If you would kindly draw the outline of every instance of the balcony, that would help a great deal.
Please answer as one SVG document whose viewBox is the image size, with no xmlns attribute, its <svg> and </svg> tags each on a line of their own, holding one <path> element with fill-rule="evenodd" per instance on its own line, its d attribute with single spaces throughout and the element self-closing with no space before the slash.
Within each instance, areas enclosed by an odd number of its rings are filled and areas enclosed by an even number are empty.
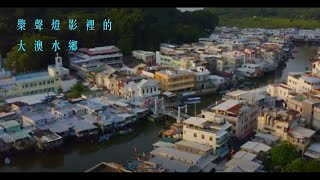
<svg viewBox="0 0 320 180">
<path fill-rule="evenodd" d="M 200 131 L 212 133 L 216 133 L 217 130 L 211 129 L 206 129 L 199 127 L 187 125 L 186 127 L 190 129 L 192 129 Z"/>
<path fill-rule="evenodd" d="M 216 155 L 217 155 L 222 158 L 223 157 L 225 157 L 229 152 L 228 146 L 224 146 L 220 148 L 217 148 L 216 151 Z"/>
<path fill-rule="evenodd" d="M 216 146 L 220 147 L 221 146 L 225 144 L 227 141 L 228 143 L 228 136 L 224 136 L 222 137 L 218 139 L 217 138 Z"/>
<path fill-rule="evenodd" d="M 173 86 L 168 86 L 168 87 L 164 89 L 167 89 L 169 91 L 175 91 L 189 88 L 193 88 L 194 86 L 194 84 L 190 84 L 186 85 L 174 86 L 172 87 Z"/>
<path fill-rule="evenodd" d="M 185 79 L 181 79 L 175 80 L 171 80 L 166 84 L 170 85 L 174 85 L 183 83 L 187 83 L 192 82 L 193 84 L 194 80 L 192 77 L 191 79 L 189 78 Z"/>
<path fill-rule="evenodd" d="M 268 125 L 264 125 L 264 129 L 272 131 L 276 131 L 274 130 L 277 129 L 272 126 Z"/>
</svg>

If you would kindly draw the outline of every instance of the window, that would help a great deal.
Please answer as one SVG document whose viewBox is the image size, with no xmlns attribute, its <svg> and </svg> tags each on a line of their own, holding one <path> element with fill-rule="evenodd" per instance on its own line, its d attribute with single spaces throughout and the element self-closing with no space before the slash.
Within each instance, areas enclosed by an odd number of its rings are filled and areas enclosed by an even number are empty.
<svg viewBox="0 0 320 180">
<path fill-rule="evenodd" d="M 142 91 L 144 95 L 145 91 L 145 90 L 143 89 Z"/>
<path fill-rule="evenodd" d="M 205 139 L 205 136 L 204 135 L 200 136 L 203 138 L 201 139 Z"/>
<path fill-rule="evenodd" d="M 149 93 L 148 91 L 149 89 L 147 87 L 146 92 Z"/>
<path fill-rule="evenodd" d="M 53 79 L 52 81 L 51 79 L 51 83 L 54 83 Z"/>
<path fill-rule="evenodd" d="M 152 93 L 152 88 L 150 88 L 150 93 Z"/>
<path fill-rule="evenodd" d="M 33 87 L 33 83 L 30 83 L 30 87 Z"/>
<path fill-rule="evenodd" d="M 50 81 L 47 81 L 47 84 L 50 84 Z"/>
<path fill-rule="evenodd" d="M 213 141 L 213 137 L 211 135 L 209 138 L 210 141 Z"/>
<path fill-rule="evenodd" d="M 156 87 L 154 87 L 154 91 L 156 91 Z"/>
<path fill-rule="evenodd" d="M 197 137 L 197 135 L 198 134 L 194 133 L 194 137 Z"/>
</svg>

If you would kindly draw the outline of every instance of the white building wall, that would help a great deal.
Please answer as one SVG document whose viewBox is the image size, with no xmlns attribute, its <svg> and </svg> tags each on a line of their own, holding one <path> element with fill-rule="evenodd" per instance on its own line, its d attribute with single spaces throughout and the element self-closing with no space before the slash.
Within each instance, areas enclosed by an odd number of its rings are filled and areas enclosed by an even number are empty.
<svg viewBox="0 0 320 180">
<path fill-rule="evenodd" d="M 287 89 L 289 88 L 284 88 L 280 86 L 272 85 L 268 85 L 268 87 L 267 92 L 268 92 L 270 96 L 275 97 L 279 100 L 282 99 L 288 101 L 286 100 L 290 97 L 289 93 L 293 90 Z"/>
<path fill-rule="evenodd" d="M 199 130 L 189 128 L 188 129 L 186 125 L 184 125 L 183 130 L 183 140 L 187 141 L 194 142 L 207 145 L 214 147 L 215 147 L 216 143 L 216 138 L 214 133 L 207 132 Z M 212 140 L 210 140 L 210 137 L 212 137 Z M 195 136 L 196 133 L 196 138 Z"/>
<path fill-rule="evenodd" d="M 74 78 L 67 80 L 65 80 L 61 81 L 62 87 L 63 92 L 67 92 L 70 91 L 72 86 L 76 84 L 77 84 L 78 80 Z"/>
<path fill-rule="evenodd" d="M 312 127 L 317 130 L 319 130 L 320 128 L 320 108 L 316 106 L 315 105 L 314 110 L 312 122 Z"/>
</svg>

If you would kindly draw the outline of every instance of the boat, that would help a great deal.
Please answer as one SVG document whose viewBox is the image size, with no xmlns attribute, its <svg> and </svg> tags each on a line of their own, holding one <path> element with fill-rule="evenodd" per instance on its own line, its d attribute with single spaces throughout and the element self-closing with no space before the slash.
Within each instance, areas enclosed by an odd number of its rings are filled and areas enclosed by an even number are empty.
<svg viewBox="0 0 320 180">
<path fill-rule="evenodd" d="M 129 128 L 130 129 L 122 130 L 118 131 L 117 134 L 120 135 L 125 135 L 130 133 L 134 131 L 133 129 Z"/>
<path fill-rule="evenodd" d="M 9 165 L 7 164 L 11 164 L 11 159 L 8 157 L 7 156 L 4 160 L 4 164 Z"/>
<path fill-rule="evenodd" d="M 263 72 L 265 73 L 272 72 L 276 70 L 278 64 L 274 63 L 263 62 L 262 65 L 263 63 Z"/>
<path fill-rule="evenodd" d="M 98 140 L 99 143 L 102 142 L 108 141 L 110 139 L 111 135 L 110 134 L 106 134 L 101 136 L 100 136 Z"/>
</svg>

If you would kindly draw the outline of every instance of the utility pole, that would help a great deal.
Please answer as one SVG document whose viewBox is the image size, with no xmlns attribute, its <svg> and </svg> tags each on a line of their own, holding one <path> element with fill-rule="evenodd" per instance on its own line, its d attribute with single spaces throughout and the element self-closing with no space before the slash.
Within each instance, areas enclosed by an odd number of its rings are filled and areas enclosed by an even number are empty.
<svg viewBox="0 0 320 180">
<path fill-rule="evenodd" d="M 183 107 L 185 109 L 185 113 L 187 113 L 187 105 L 183 105 L 185 106 L 178 106 L 178 117 L 177 122 L 180 123 L 181 121 L 181 112 L 180 112 Z"/>
</svg>

